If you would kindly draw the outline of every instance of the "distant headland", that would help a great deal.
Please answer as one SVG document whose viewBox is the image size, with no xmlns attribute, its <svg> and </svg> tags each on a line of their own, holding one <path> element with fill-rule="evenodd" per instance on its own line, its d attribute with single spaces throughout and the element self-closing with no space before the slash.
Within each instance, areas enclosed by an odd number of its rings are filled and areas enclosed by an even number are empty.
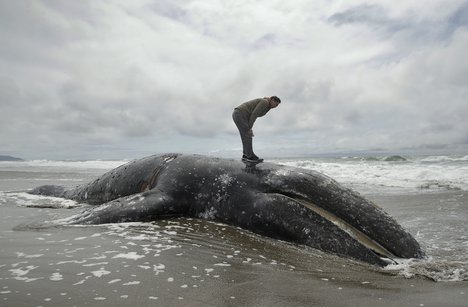
<svg viewBox="0 0 468 307">
<path fill-rule="evenodd" d="M 24 161 L 23 159 L 19 158 L 6 155 L 0 155 L 0 161 Z"/>
</svg>

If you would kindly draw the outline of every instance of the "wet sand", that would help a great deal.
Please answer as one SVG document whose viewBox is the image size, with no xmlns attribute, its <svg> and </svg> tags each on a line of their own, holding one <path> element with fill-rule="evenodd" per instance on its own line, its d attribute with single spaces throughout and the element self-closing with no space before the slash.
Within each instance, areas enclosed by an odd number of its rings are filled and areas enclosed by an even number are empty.
<svg viewBox="0 0 468 307">
<path fill-rule="evenodd" d="M 257 236 L 234 227 L 197 220 L 181 219 L 148 224 L 32 229 L 23 225 L 70 215 L 81 209 L 44 209 L 20 207 L 8 203 L 0 206 L 0 306 L 252 306 L 467 306 L 468 282 L 435 282 L 423 277 L 406 278 L 396 273 L 325 254 L 308 248 Z M 451 192 L 425 195 L 369 196 L 398 220 L 400 216 L 418 210 L 418 206 L 427 201 L 439 202 L 456 197 L 462 198 L 461 202 L 468 205 L 466 192 Z"/>
</svg>

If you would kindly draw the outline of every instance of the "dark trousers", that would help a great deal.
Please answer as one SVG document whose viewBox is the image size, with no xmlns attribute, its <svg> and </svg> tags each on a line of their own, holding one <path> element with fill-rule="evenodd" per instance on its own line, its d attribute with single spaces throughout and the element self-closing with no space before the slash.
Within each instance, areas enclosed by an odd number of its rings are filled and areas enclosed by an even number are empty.
<svg viewBox="0 0 468 307">
<path fill-rule="evenodd" d="M 235 109 L 232 115 L 234 123 L 235 123 L 239 131 L 242 142 L 243 148 L 243 154 L 247 156 L 247 157 L 251 157 L 255 154 L 253 152 L 252 139 L 252 135 L 250 132 L 251 128 L 249 126 L 247 117 L 239 110 Z"/>
</svg>

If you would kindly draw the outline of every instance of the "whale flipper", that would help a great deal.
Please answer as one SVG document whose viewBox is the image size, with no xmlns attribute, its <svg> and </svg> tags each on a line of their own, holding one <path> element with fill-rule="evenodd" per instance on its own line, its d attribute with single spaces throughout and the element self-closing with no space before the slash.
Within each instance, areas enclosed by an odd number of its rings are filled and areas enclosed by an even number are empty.
<svg viewBox="0 0 468 307">
<path fill-rule="evenodd" d="M 71 217 L 65 222 L 68 224 L 100 224 L 126 222 L 145 222 L 152 221 L 168 217 L 174 217 L 183 215 L 186 211 L 184 206 L 176 205 L 172 197 L 161 191 L 152 190 L 151 192 L 145 192 L 119 198 L 96 207 L 90 208 L 79 214 Z"/>
</svg>

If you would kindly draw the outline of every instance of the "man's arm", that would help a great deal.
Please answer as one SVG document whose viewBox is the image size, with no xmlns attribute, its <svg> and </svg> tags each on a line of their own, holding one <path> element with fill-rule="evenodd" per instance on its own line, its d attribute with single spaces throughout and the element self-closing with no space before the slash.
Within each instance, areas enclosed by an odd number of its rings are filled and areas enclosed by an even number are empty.
<svg viewBox="0 0 468 307">
<path fill-rule="evenodd" d="M 257 105 L 253 111 L 249 119 L 249 126 L 252 130 L 252 128 L 255 122 L 258 117 L 262 117 L 264 115 L 270 110 L 270 106 L 268 100 L 266 99 L 262 99 Z"/>
</svg>

